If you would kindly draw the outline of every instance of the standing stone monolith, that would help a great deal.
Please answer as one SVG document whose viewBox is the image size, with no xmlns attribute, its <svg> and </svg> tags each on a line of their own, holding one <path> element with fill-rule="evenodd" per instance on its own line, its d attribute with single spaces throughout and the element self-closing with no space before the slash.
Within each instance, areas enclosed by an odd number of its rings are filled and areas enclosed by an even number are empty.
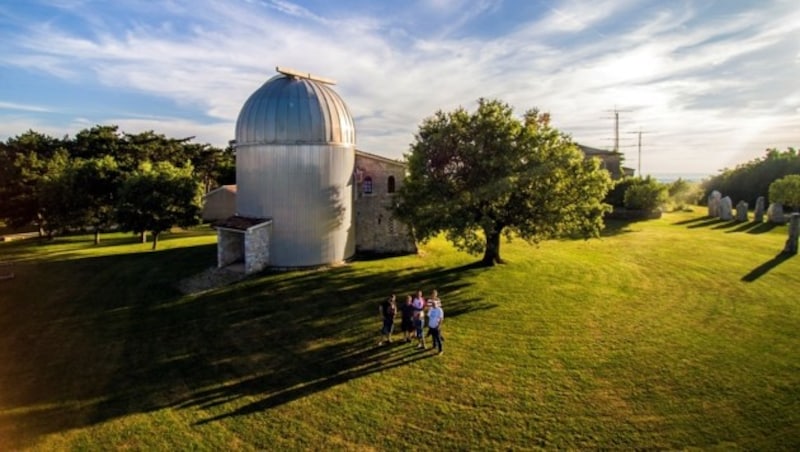
<svg viewBox="0 0 800 452">
<path fill-rule="evenodd" d="M 748 221 L 748 203 L 742 200 L 736 206 L 736 222 L 744 222 Z"/>
<path fill-rule="evenodd" d="M 708 217 L 719 217 L 720 211 L 719 213 L 720 207 L 721 193 L 716 190 L 711 192 L 708 198 Z"/>
<path fill-rule="evenodd" d="M 732 209 L 732 202 L 730 196 L 726 196 L 720 200 L 719 209 L 719 218 L 722 220 L 729 221 L 733 219 Z"/>
<path fill-rule="evenodd" d="M 759 196 L 756 201 L 754 212 L 754 221 L 759 223 L 763 222 L 764 215 L 765 211 L 765 199 L 763 196 Z"/>
<path fill-rule="evenodd" d="M 767 211 L 767 218 L 769 222 L 779 224 L 785 224 L 786 220 L 784 213 L 782 204 L 775 202 L 776 203 L 771 203 Z"/>
<path fill-rule="evenodd" d="M 792 213 L 789 218 L 788 236 L 783 253 L 796 254 L 798 253 L 798 238 L 800 235 L 800 213 Z"/>
</svg>

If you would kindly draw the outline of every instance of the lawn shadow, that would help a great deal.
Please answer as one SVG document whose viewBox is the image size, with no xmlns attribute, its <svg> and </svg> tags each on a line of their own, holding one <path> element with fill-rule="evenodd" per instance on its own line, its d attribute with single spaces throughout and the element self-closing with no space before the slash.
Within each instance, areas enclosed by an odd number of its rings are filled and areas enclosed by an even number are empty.
<svg viewBox="0 0 800 452">
<path fill-rule="evenodd" d="M 741 281 L 748 282 L 753 282 L 765 274 L 785 261 L 793 257 L 794 255 L 789 253 L 781 252 L 774 257 L 755 268 L 741 278 Z"/>
<path fill-rule="evenodd" d="M 699 219 L 703 221 L 694 222 L 686 227 L 692 229 L 698 228 L 709 227 L 722 224 L 726 224 L 729 222 L 726 220 L 722 220 L 715 217 L 705 218 Z"/>
<path fill-rule="evenodd" d="M 762 223 L 757 223 L 757 226 L 747 231 L 747 233 L 752 234 L 760 234 L 765 233 L 771 231 L 777 227 L 782 226 L 776 223 L 768 222 L 764 222 Z"/>
<path fill-rule="evenodd" d="M 709 221 L 712 217 L 705 216 L 703 217 L 699 217 L 686 220 L 678 221 L 671 224 L 675 225 L 687 225 L 696 223 Z"/>
<path fill-rule="evenodd" d="M 726 233 L 734 233 L 747 232 L 757 228 L 763 224 L 763 223 L 753 221 L 751 222 L 745 222 L 739 223 L 739 226 L 730 230 L 726 231 Z"/>
<path fill-rule="evenodd" d="M 12 389 L 0 401 L 0 438 L 13 450 L 34 446 L 42 436 L 101 423 L 123 416 L 168 408 L 215 408 L 215 415 L 203 423 L 268 409 L 348 381 L 426 359 L 431 352 L 418 352 L 408 344 L 377 348 L 379 321 L 376 314 L 379 301 L 394 291 L 399 297 L 418 289 L 439 289 L 448 319 L 496 307 L 472 294 L 463 276 L 489 270 L 474 264 L 450 268 L 392 268 L 380 271 L 350 265 L 319 271 L 264 273 L 230 286 L 192 296 L 182 296 L 175 287 L 178 280 L 200 273 L 216 262 L 215 244 L 160 251 L 87 258 L 76 260 L 25 262 L 15 266 L 17 278 L 6 282 L 0 297 L 0 364 L 0 387 Z M 225 404 L 238 400 L 237 408 L 226 411 Z"/>
<path fill-rule="evenodd" d="M 630 224 L 635 222 L 631 220 L 611 219 L 606 219 L 604 228 L 599 235 L 602 237 L 611 237 L 627 233 L 631 233 Z"/>
</svg>

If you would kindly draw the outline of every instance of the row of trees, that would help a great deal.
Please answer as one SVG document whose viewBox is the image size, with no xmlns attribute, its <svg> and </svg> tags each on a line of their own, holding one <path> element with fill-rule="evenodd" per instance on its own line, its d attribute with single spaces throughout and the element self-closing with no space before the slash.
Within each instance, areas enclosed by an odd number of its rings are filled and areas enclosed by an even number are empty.
<svg viewBox="0 0 800 452">
<path fill-rule="evenodd" d="M 785 151 L 780 151 L 776 149 L 768 149 L 763 157 L 755 159 L 731 169 L 724 169 L 719 174 L 703 181 L 704 197 L 708 196 L 713 190 L 717 190 L 735 201 L 743 200 L 754 206 L 757 197 L 766 196 L 769 202 L 786 202 L 780 192 L 770 192 L 770 184 L 786 176 L 800 174 L 800 155 L 795 148 L 790 147 Z M 800 205 L 792 205 L 790 200 L 788 204 L 797 209 Z M 777 200 L 776 196 L 782 198 Z"/>
<path fill-rule="evenodd" d="M 56 138 L 33 131 L 0 142 L 0 218 L 13 228 L 36 226 L 42 235 L 50 237 L 66 230 L 90 228 L 95 234 L 95 242 L 99 242 L 101 231 L 114 227 L 142 234 L 149 232 L 154 236 L 153 247 L 157 246 L 158 234 L 175 225 L 184 226 L 198 223 L 202 194 L 217 185 L 233 182 L 235 176 L 234 151 L 191 142 L 192 138 L 174 139 L 151 131 L 135 134 L 121 133 L 116 126 L 97 126 L 80 131 L 73 137 Z"/>
</svg>

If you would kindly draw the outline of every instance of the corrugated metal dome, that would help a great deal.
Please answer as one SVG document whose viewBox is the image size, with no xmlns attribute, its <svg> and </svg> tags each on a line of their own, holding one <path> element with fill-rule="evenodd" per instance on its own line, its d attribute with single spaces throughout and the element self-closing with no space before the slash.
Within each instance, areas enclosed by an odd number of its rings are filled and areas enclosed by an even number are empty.
<svg viewBox="0 0 800 452">
<path fill-rule="evenodd" d="M 237 120 L 236 129 L 236 146 L 262 144 L 355 144 L 355 131 L 354 122 L 346 105 L 336 92 L 327 85 L 332 82 L 314 78 L 299 77 L 283 73 L 271 78 L 250 96 L 243 106 Z"/>
</svg>

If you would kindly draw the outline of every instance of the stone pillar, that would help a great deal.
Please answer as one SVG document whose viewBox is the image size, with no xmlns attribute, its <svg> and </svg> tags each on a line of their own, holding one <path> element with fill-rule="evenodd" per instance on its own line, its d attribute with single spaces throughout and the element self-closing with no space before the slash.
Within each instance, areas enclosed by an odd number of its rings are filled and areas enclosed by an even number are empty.
<svg viewBox="0 0 800 452">
<path fill-rule="evenodd" d="M 765 211 L 765 199 L 763 196 L 759 196 L 756 201 L 754 213 L 754 221 L 759 223 L 763 222 L 764 215 Z"/>
<path fill-rule="evenodd" d="M 771 203 L 767 211 L 767 217 L 768 221 L 773 223 L 780 224 L 785 224 L 786 220 L 784 214 L 783 207 L 781 203 Z"/>
<path fill-rule="evenodd" d="M 742 200 L 736 206 L 736 221 L 740 222 L 744 222 L 748 221 L 748 203 Z"/>
<path fill-rule="evenodd" d="M 708 217 L 719 217 L 719 212 L 721 196 L 721 192 L 715 190 L 711 192 L 708 198 Z"/>
<path fill-rule="evenodd" d="M 788 231 L 788 238 L 785 245 L 783 252 L 790 254 L 798 254 L 798 238 L 800 235 L 800 213 L 794 213 L 790 215 Z"/>
<path fill-rule="evenodd" d="M 733 219 L 732 208 L 732 202 L 729 196 L 724 196 L 726 197 L 722 198 L 719 204 L 719 218 L 722 220 L 729 221 Z"/>
</svg>

